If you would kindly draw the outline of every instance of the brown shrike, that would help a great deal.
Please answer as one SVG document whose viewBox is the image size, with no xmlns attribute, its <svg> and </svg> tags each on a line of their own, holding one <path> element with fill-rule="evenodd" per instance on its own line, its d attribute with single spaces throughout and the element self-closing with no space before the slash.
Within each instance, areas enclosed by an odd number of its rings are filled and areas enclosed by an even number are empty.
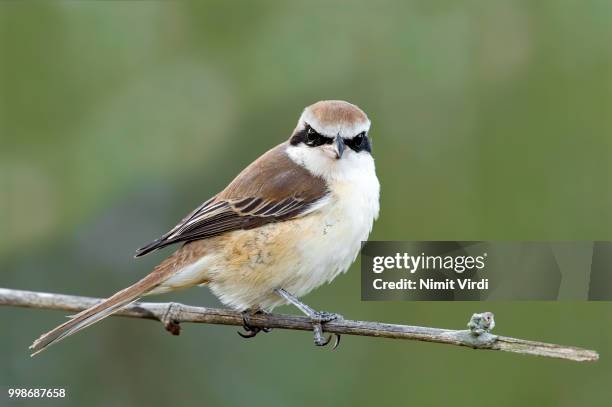
<svg viewBox="0 0 612 407">
<path fill-rule="evenodd" d="M 176 243 L 181 243 L 180 247 L 144 278 L 100 303 L 79 313 L 66 322 L 38 338 L 31 347 L 35 354 L 52 344 L 110 315 L 145 295 L 163 293 L 198 285 L 207 285 L 223 304 L 243 312 L 248 338 L 261 330 L 248 324 L 248 315 L 257 312 L 268 312 L 278 305 L 292 303 L 312 319 L 317 345 L 324 345 L 330 340 L 322 338 L 320 324 L 339 317 L 335 314 L 315 311 L 297 299 L 347 270 L 358 254 L 362 241 L 366 240 L 379 213 L 379 186 L 368 136 L 370 121 L 364 112 L 355 105 L 342 101 L 320 101 L 306 108 L 289 140 L 269 150 L 246 168 L 222 191 L 197 208 L 166 234 L 137 251 L 137 257 Z"/>
</svg>

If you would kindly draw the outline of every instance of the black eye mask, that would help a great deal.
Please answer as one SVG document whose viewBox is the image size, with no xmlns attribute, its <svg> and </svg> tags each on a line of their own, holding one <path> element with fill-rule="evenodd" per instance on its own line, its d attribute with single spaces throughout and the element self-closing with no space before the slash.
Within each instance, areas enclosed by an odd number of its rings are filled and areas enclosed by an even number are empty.
<svg viewBox="0 0 612 407">
<path fill-rule="evenodd" d="M 296 133 L 291 137 L 290 142 L 291 145 L 297 145 L 302 142 L 307 145 L 311 147 L 315 147 L 326 144 L 330 144 L 333 142 L 333 138 L 324 136 L 317 132 L 310 126 L 307 123 L 304 129 Z"/>
<path fill-rule="evenodd" d="M 366 134 L 366 132 L 362 132 L 357 135 L 351 139 L 344 139 L 344 144 L 356 152 L 364 151 L 371 152 L 371 146 L 370 141 Z"/>
<path fill-rule="evenodd" d="M 306 124 L 305 128 L 295 133 L 290 140 L 290 144 L 294 146 L 303 143 L 311 147 L 315 147 L 327 144 L 333 144 L 334 138 L 322 135 L 312 128 L 310 125 Z M 356 152 L 364 151 L 371 152 L 371 143 L 365 132 L 362 132 L 351 139 L 343 139 L 344 144 Z"/>
</svg>

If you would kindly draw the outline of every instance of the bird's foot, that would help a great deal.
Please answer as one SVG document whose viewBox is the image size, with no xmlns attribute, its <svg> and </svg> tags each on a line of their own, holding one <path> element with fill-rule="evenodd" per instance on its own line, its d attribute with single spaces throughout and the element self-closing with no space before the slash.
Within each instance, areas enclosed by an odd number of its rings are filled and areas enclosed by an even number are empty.
<svg viewBox="0 0 612 407">
<path fill-rule="evenodd" d="M 243 327 L 246 332 L 247 333 L 243 333 L 239 331 L 237 333 L 243 338 L 249 339 L 254 337 L 260 332 L 269 333 L 272 329 L 272 328 L 252 326 L 250 323 L 250 316 L 257 314 L 265 314 L 265 312 L 260 310 L 253 312 L 250 310 L 242 311 Z"/>
<path fill-rule="evenodd" d="M 283 289 L 278 289 L 274 291 L 280 296 L 295 306 L 310 318 L 313 326 L 314 342 L 316 346 L 325 346 L 330 343 L 332 337 L 331 335 L 326 338 L 323 334 L 323 327 L 325 323 L 339 319 L 343 319 L 343 317 L 339 314 L 322 311 L 316 311 L 307 305 L 303 303 L 296 297 Z M 334 350 L 338 347 L 341 338 L 340 334 L 335 333 L 334 335 L 336 339 L 334 344 L 331 349 Z"/>
<path fill-rule="evenodd" d="M 343 316 L 339 314 L 323 311 L 314 311 L 313 315 L 309 315 L 309 316 L 313 322 L 324 323 L 329 322 L 333 320 L 339 319 L 343 319 Z"/>
<path fill-rule="evenodd" d="M 314 342 L 316 346 L 325 346 L 329 344 L 333 335 L 330 335 L 326 338 L 323 334 L 323 325 L 328 322 L 338 319 L 343 319 L 342 315 L 334 313 L 323 311 L 316 311 L 311 315 L 309 317 L 313 323 Z M 335 342 L 333 346 L 332 345 L 332 350 L 335 350 L 339 345 L 341 337 L 340 334 L 335 333 L 337 334 L 333 334 L 335 338 Z"/>
</svg>

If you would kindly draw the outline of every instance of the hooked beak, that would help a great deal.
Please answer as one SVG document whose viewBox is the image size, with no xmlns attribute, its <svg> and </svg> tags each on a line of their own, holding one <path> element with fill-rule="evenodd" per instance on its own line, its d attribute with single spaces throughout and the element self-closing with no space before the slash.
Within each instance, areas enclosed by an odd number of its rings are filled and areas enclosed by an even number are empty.
<svg viewBox="0 0 612 407">
<path fill-rule="evenodd" d="M 341 159 L 342 156 L 345 148 L 345 145 L 343 140 L 338 133 L 334 140 L 334 151 L 336 155 L 336 159 Z"/>
</svg>

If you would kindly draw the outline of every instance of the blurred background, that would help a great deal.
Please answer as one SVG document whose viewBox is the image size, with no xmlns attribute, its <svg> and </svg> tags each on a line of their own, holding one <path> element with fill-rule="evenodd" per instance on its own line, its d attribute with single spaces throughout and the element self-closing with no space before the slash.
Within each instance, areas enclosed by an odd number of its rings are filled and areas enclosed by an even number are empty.
<svg viewBox="0 0 612 407">
<path fill-rule="evenodd" d="M 373 123 L 371 134 L 382 191 L 380 216 L 371 240 L 611 240 L 612 66 L 612 3 L 605 1 L 422 1 L 390 2 L 196 2 L 1 2 L 0 12 L 0 287 L 105 297 L 145 275 L 170 250 L 133 260 L 134 250 L 172 227 L 181 217 L 226 185 L 240 170 L 267 149 L 287 139 L 303 107 L 320 99 L 347 99 L 365 109 Z M 494 311 L 499 334 L 598 349 L 601 361 L 587 364 L 415 342 L 345 336 L 338 352 L 313 347 L 311 334 L 277 330 L 249 341 L 239 338 L 234 327 L 186 324 L 180 337 L 169 336 L 157 322 L 110 318 L 31 360 L 27 347 L 36 336 L 65 320 L 62 312 L 0 307 L 0 387 L 66 387 L 66 405 L 339 405 L 480 405 L 605 406 L 612 396 L 612 304 L 603 302 L 361 302 L 358 263 L 348 273 L 304 298 L 315 308 L 341 313 L 348 318 L 463 329 L 472 312 Z M 153 298 L 210 306 L 220 305 L 205 287 Z"/>
</svg>

